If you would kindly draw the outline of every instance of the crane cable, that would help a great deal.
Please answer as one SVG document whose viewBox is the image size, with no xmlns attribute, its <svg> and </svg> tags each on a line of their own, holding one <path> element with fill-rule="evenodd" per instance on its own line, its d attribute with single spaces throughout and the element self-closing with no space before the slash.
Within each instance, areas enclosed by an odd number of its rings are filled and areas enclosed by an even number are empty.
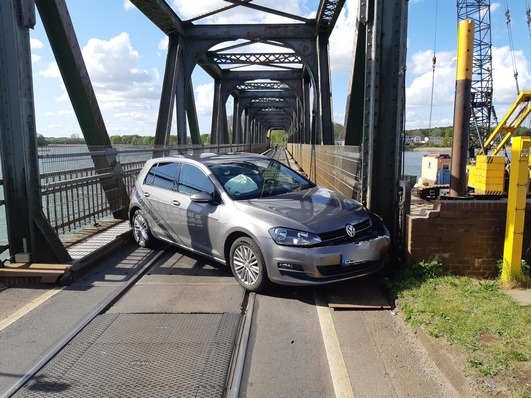
<svg viewBox="0 0 531 398">
<path fill-rule="evenodd" d="M 435 15 L 434 47 L 433 51 L 432 62 L 432 75 L 431 96 L 430 103 L 429 122 L 428 131 L 431 131 L 432 116 L 434 97 L 434 83 L 435 79 L 436 59 L 436 52 L 437 32 L 438 10 L 438 0 L 436 0 Z"/>
<path fill-rule="evenodd" d="M 527 22 L 530 39 L 531 39 L 531 8 L 529 0 L 526 0 L 526 20 Z"/>
<path fill-rule="evenodd" d="M 517 96 L 520 92 L 518 80 L 518 72 L 516 64 L 516 60 L 513 40 L 511 26 L 511 20 L 507 0 L 505 0 L 505 14 L 509 40 L 511 56 L 513 67 L 513 75 L 515 79 L 517 94 Z"/>
</svg>

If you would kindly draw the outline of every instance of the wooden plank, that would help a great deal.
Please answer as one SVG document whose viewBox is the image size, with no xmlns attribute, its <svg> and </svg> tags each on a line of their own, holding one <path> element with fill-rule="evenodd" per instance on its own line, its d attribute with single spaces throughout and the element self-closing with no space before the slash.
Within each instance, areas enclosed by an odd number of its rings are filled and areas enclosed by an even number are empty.
<svg viewBox="0 0 531 398">
<path fill-rule="evenodd" d="M 29 269 L 11 268 L 5 267 L 0 269 L 0 278 L 40 278 L 40 283 L 55 284 L 59 277 L 65 272 L 61 270 L 37 270 Z"/>
<path fill-rule="evenodd" d="M 59 270 L 63 272 L 71 267 L 71 264 L 66 264 L 44 263 L 9 263 L 11 264 L 6 264 L 4 268 L 0 268 L 1 269 L 23 269 L 44 270 Z"/>
</svg>

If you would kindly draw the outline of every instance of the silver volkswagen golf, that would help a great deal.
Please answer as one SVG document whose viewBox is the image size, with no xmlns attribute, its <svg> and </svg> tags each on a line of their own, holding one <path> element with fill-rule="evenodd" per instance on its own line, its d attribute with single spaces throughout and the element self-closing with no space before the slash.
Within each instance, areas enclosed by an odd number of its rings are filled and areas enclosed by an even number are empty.
<svg viewBox="0 0 531 398">
<path fill-rule="evenodd" d="M 316 185 L 300 174 L 272 158 L 255 154 L 210 154 L 156 158 L 148 161 L 139 174 L 131 195 L 129 214 L 135 240 L 142 247 L 150 246 L 155 239 L 168 242 L 228 265 L 240 285 L 251 291 L 260 291 L 273 282 L 286 285 L 312 285 L 344 280 L 376 272 L 382 267 L 390 245 L 390 235 L 382 220 L 359 203 L 338 193 Z"/>
</svg>

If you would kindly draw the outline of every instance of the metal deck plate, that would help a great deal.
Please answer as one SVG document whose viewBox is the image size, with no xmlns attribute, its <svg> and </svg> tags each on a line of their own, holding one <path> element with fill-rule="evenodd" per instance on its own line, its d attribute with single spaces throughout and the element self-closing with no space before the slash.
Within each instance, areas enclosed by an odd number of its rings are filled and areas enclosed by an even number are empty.
<svg viewBox="0 0 531 398">
<path fill-rule="evenodd" d="M 330 308 L 343 310 L 352 309 L 392 309 L 392 306 L 384 295 L 381 288 L 382 281 L 376 277 L 368 276 L 328 285 L 326 285 L 325 290 L 327 295 L 328 305 Z"/>
<path fill-rule="evenodd" d="M 99 316 L 92 322 L 63 350 L 14 396 L 19 397 L 47 396 L 51 394 L 56 397 L 221 397 L 224 391 L 226 378 L 240 320 L 240 314 L 107 314 Z"/>
</svg>

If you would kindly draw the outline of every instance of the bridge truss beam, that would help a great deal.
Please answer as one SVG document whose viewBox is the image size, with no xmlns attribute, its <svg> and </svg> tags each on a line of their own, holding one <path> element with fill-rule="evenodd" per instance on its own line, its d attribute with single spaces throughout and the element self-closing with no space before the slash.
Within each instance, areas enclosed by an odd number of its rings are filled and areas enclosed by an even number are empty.
<svg viewBox="0 0 531 398">
<path fill-rule="evenodd" d="M 369 2 L 360 2 L 359 6 L 354 51 L 354 58 L 345 119 L 345 145 L 362 146 L 362 169 L 359 183 L 355 190 L 357 198 L 382 217 L 391 231 L 395 244 L 402 242 L 398 208 L 402 163 L 405 110 L 405 82 L 407 26 L 407 0 L 377 0 Z"/>
<path fill-rule="evenodd" d="M 2 68 L 0 75 L 0 146 L 3 176 L 5 210 L 7 223 L 8 245 L 11 256 L 15 257 L 24 252 L 24 259 L 37 262 L 67 262 L 72 259 L 58 238 L 42 210 L 36 138 L 35 111 L 33 103 L 33 92 L 29 30 L 35 23 L 35 8 L 25 2 L 4 1 L 0 3 L 0 64 Z"/>
</svg>

